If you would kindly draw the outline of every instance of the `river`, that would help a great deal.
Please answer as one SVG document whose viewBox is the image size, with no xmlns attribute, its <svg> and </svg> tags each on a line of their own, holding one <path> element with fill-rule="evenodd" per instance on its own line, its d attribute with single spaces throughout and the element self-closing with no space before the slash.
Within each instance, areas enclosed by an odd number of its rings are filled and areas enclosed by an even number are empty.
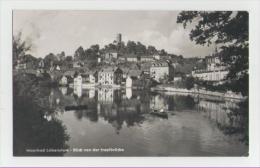
<svg viewBox="0 0 260 168">
<path fill-rule="evenodd" d="M 171 93 L 159 93 L 141 90 L 123 89 L 117 90 L 109 88 L 90 89 L 72 88 L 62 87 L 60 88 L 48 88 L 38 89 L 34 95 L 28 95 L 22 92 L 15 98 L 14 105 L 14 155 L 19 156 L 119 156 L 248 156 L 248 145 L 245 139 L 247 132 L 247 123 L 244 116 L 236 112 L 241 110 L 238 101 L 219 98 Z M 168 118 L 150 114 L 151 111 L 164 109 L 168 114 Z M 66 110 L 66 107 L 77 107 L 87 105 L 87 108 L 70 110 Z"/>
</svg>

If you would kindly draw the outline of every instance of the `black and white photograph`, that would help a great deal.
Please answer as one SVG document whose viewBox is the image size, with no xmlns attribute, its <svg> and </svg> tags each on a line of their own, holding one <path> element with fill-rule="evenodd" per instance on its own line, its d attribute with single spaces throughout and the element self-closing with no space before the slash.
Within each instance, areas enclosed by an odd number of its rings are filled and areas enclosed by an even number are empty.
<svg viewBox="0 0 260 168">
<path fill-rule="evenodd" d="M 249 75 L 249 24 L 250 12 L 242 10 L 137 10 L 71 10 L 13 9 L 12 14 L 12 59 L 13 109 L 12 114 L 13 118 L 13 157 L 19 157 L 42 156 L 87 157 L 95 156 L 104 157 L 116 156 L 121 157 L 209 157 L 213 156 L 230 157 L 249 157 Z"/>
</svg>

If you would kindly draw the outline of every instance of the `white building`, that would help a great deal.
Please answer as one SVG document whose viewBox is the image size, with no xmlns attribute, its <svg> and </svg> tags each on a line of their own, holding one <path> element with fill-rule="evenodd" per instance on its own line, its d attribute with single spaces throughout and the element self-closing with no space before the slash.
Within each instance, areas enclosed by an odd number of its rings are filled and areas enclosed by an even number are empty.
<svg viewBox="0 0 260 168">
<path fill-rule="evenodd" d="M 153 58 L 157 60 L 160 60 L 160 55 L 156 54 L 158 55 L 153 55 Z"/>
<path fill-rule="evenodd" d="M 105 58 L 106 60 L 113 59 L 113 58 L 116 59 L 118 58 L 118 53 L 116 52 L 109 52 L 105 53 Z"/>
<path fill-rule="evenodd" d="M 126 79 L 126 88 L 131 88 L 132 87 L 132 83 L 133 81 L 131 77 L 129 75 Z"/>
<path fill-rule="evenodd" d="M 74 86 L 82 86 L 82 76 L 80 75 L 76 75 L 78 76 L 74 77 L 73 84 L 74 82 Z"/>
<path fill-rule="evenodd" d="M 61 84 L 59 85 L 67 85 L 68 83 L 67 77 L 63 75 L 62 78 L 61 78 L 59 83 Z"/>
<path fill-rule="evenodd" d="M 98 101 L 104 103 L 112 103 L 114 99 L 113 100 L 114 96 L 114 90 L 110 88 L 102 88 L 98 90 Z"/>
<path fill-rule="evenodd" d="M 227 70 L 216 70 L 212 71 L 204 70 L 194 70 L 196 71 L 192 71 L 192 76 L 199 79 L 207 81 L 219 81 L 224 80 L 227 75 L 229 71 Z"/>
<path fill-rule="evenodd" d="M 140 56 L 140 61 L 143 62 L 150 62 L 154 61 L 154 60 L 153 56 Z"/>
<path fill-rule="evenodd" d="M 157 62 L 155 62 L 151 64 L 150 71 L 150 77 L 155 80 L 159 82 L 161 79 L 165 79 L 165 78 L 169 77 L 169 67 L 167 62 L 159 61 Z"/>
<path fill-rule="evenodd" d="M 101 85 L 120 85 L 122 81 L 122 77 L 123 73 L 121 69 L 112 67 L 109 67 L 101 69 L 98 73 L 98 83 Z"/>
<path fill-rule="evenodd" d="M 219 56 L 215 54 L 216 55 L 205 57 L 206 65 L 206 69 L 200 69 L 192 71 L 192 76 L 201 80 L 210 81 L 215 81 L 215 82 L 224 80 L 229 72 L 227 66 L 224 65 Z"/>
<path fill-rule="evenodd" d="M 83 74 L 82 75 L 83 80 L 82 78 L 83 82 L 84 83 L 88 83 L 95 84 L 96 82 L 96 71 L 89 71 L 91 70 L 88 71 Z"/>
</svg>

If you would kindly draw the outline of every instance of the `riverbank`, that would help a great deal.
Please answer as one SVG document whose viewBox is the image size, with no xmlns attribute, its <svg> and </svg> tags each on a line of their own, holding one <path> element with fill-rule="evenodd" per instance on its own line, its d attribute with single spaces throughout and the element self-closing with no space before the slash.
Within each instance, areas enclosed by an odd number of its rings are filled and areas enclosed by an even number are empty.
<svg viewBox="0 0 260 168">
<path fill-rule="evenodd" d="M 153 87 L 152 86 L 151 91 L 170 92 L 182 93 L 187 94 L 199 94 L 212 96 L 216 97 L 220 97 L 232 99 L 244 100 L 246 98 L 239 94 L 235 93 L 231 91 L 225 92 L 215 92 L 203 89 L 195 89 L 193 88 L 189 90 L 190 89 L 179 88 L 175 88 L 171 86 L 167 86 L 159 85 L 155 87 Z"/>
</svg>

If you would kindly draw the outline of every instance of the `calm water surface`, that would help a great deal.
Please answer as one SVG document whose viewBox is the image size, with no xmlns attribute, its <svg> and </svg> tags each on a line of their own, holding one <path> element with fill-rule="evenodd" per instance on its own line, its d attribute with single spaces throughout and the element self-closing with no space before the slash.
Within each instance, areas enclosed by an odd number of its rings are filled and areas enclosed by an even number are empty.
<svg viewBox="0 0 260 168">
<path fill-rule="evenodd" d="M 245 132 L 245 121 L 244 117 L 235 112 L 240 110 L 237 101 L 202 96 L 179 95 L 171 93 L 157 93 L 127 89 L 115 90 L 107 88 L 97 89 L 87 89 L 75 88 L 73 89 L 64 87 L 55 89 L 43 89 L 42 97 L 37 100 L 37 104 L 43 103 L 40 107 L 47 107 L 41 111 L 30 108 L 33 114 L 25 114 L 31 116 L 41 113 L 42 115 L 37 116 L 33 119 L 35 122 L 31 123 L 31 127 L 35 126 L 36 128 L 28 133 L 29 135 L 20 135 L 18 132 L 13 135 L 25 143 L 18 142 L 14 142 L 15 154 L 20 155 L 53 155 L 76 156 L 247 156 L 248 150 L 248 145 L 244 142 Z M 56 153 L 30 152 L 21 152 L 29 148 L 36 148 L 69 149 L 65 152 Z M 163 109 L 168 111 L 168 120 L 159 116 L 149 114 L 153 110 L 159 110 Z M 115 148 L 123 150 L 115 152 L 107 151 L 101 152 L 77 151 L 81 149 L 83 150 L 94 149 L 92 148 L 101 149 Z M 64 110 L 68 106 L 78 106 L 80 105 L 87 105 L 88 109 Z M 27 120 L 32 119 L 24 117 L 24 121 L 17 120 L 17 127 Z M 17 109 L 27 108 L 22 103 L 17 105 Z M 35 136 L 36 138 L 27 138 L 24 136 Z M 19 128 L 20 130 L 27 129 L 26 128 Z M 39 119 L 39 123 L 35 124 Z"/>
</svg>

